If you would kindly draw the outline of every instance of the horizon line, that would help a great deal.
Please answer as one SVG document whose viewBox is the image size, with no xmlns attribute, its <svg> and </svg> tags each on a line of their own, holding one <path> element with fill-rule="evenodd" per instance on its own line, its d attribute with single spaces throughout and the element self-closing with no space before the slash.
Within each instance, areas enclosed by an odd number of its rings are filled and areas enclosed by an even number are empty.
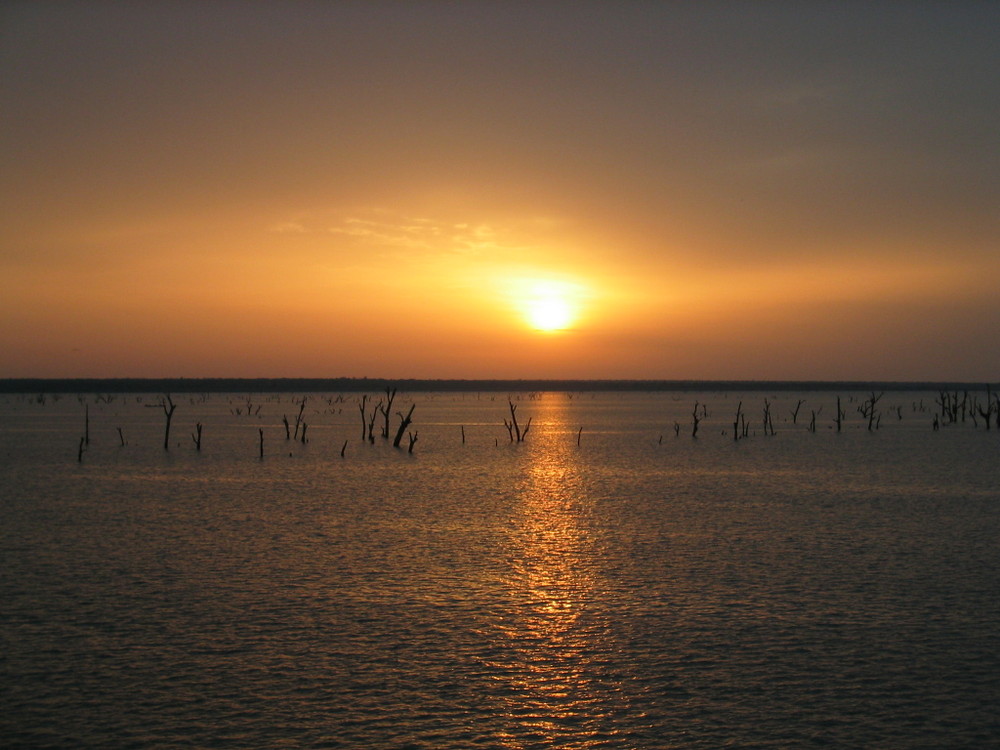
<svg viewBox="0 0 1000 750">
<path fill-rule="evenodd" d="M 183 377 L 114 377 L 0 378 L 0 393 L 14 394 L 35 393 L 111 393 L 118 392 L 141 393 L 166 392 L 264 392 L 379 391 L 395 387 L 413 391 L 672 391 L 695 390 L 734 391 L 741 390 L 894 390 L 899 391 L 970 390 L 991 388 L 993 381 L 895 380 L 724 379 L 528 378 L 398 378 L 341 376 L 320 378 L 304 377 Z"/>
</svg>

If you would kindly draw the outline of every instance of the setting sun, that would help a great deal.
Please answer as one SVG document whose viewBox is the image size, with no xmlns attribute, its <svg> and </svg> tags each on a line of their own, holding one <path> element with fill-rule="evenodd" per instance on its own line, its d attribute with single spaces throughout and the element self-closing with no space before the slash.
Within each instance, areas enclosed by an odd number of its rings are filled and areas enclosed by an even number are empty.
<svg viewBox="0 0 1000 750">
<path fill-rule="evenodd" d="M 529 319 L 532 326 L 540 331 L 554 331 L 566 328 L 572 321 L 572 313 L 569 306 L 565 300 L 557 297 L 538 299 L 532 306 L 529 312 Z"/>
<path fill-rule="evenodd" d="M 580 313 L 582 292 L 578 286 L 567 282 L 553 281 L 532 281 L 524 283 L 520 290 L 518 304 L 527 322 L 533 329 L 543 332 L 555 332 L 568 329 L 575 323 Z"/>
</svg>

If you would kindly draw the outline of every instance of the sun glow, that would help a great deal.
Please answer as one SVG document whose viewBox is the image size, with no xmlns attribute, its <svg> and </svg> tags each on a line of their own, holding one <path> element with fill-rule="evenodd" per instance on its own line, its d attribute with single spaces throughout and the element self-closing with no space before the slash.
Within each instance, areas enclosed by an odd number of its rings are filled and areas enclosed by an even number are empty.
<svg viewBox="0 0 1000 750">
<path fill-rule="evenodd" d="M 537 331 L 546 332 L 555 332 L 568 329 L 575 323 L 580 313 L 582 291 L 577 286 L 565 282 L 549 281 L 534 281 L 526 283 L 520 297 L 520 307 L 529 325 Z"/>
<path fill-rule="evenodd" d="M 564 329 L 572 322 L 573 316 L 569 306 L 564 299 L 554 298 L 544 298 L 534 302 L 529 311 L 529 322 L 535 328 L 542 331 L 554 331 Z"/>
</svg>

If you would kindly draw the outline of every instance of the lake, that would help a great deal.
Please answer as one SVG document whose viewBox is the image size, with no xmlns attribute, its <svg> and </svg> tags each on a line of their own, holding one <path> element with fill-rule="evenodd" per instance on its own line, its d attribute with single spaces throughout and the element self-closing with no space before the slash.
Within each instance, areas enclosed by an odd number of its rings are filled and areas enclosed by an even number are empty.
<svg viewBox="0 0 1000 750">
<path fill-rule="evenodd" d="M 0 396 L 0 680 L 4 745 L 23 747 L 630 748 L 960 748 L 1000 746 L 1000 434 L 967 417 L 945 425 L 934 392 L 886 392 L 869 431 L 864 392 L 689 392 L 399 393 L 389 413 L 389 441 L 382 438 L 383 416 L 375 410 L 374 442 L 367 441 L 368 420 L 383 393 L 369 394 L 362 420 L 359 394 L 175 394 L 168 451 L 160 395 Z M 519 443 L 508 434 L 509 399 L 527 435 Z M 411 404 L 412 422 L 398 450 L 390 442 Z M 739 404 L 747 423 L 734 441 L 733 424 Z M 834 421 L 838 395 L 845 415 L 839 432 Z M 300 409 L 307 442 L 294 436 Z M 766 399 L 774 434 L 762 426 Z M 202 423 L 201 450 L 192 437 Z"/>
</svg>

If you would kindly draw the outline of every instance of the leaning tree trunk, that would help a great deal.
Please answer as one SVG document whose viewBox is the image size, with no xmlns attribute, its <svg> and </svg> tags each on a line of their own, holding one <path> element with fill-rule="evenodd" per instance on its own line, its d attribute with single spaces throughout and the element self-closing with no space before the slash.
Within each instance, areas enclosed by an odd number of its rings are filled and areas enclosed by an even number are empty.
<svg viewBox="0 0 1000 750">
<path fill-rule="evenodd" d="M 403 436 L 407 428 L 411 423 L 411 419 L 415 404 L 412 404 L 407 414 L 404 417 L 401 412 L 397 412 L 401 420 L 400 424 L 393 442 L 393 447 L 399 448 Z"/>
</svg>

